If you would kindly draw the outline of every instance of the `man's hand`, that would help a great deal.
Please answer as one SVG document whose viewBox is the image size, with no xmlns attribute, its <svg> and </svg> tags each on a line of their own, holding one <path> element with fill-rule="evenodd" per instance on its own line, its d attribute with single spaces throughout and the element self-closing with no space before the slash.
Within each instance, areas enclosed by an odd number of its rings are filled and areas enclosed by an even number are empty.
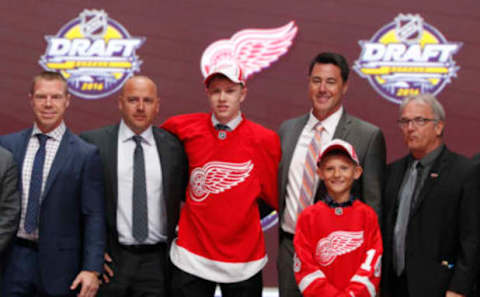
<svg viewBox="0 0 480 297">
<path fill-rule="evenodd" d="M 446 293 L 446 297 L 465 297 L 465 295 L 456 293 L 456 292 L 451 291 L 447 291 Z"/>
<path fill-rule="evenodd" d="M 79 294 L 76 295 L 79 297 L 95 297 L 100 284 L 98 277 L 98 273 L 93 271 L 85 271 L 85 270 L 80 272 L 74 280 L 70 288 L 71 290 L 75 290 L 80 284 L 81 289 Z"/>
<path fill-rule="evenodd" d="M 107 252 L 106 254 L 105 252 L 104 257 L 105 261 L 104 266 L 104 272 L 102 276 L 105 283 L 109 283 L 110 279 L 111 278 L 112 278 L 114 274 L 112 269 L 111 268 L 108 264 L 112 263 L 112 259 Z"/>
</svg>

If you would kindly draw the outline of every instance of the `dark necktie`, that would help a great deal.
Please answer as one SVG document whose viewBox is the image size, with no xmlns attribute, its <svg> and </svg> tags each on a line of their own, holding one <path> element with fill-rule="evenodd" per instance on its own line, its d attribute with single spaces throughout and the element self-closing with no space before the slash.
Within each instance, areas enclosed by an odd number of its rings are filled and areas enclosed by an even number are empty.
<svg viewBox="0 0 480 297">
<path fill-rule="evenodd" d="M 410 212 L 409 216 L 411 216 L 413 211 L 415 208 L 418 201 L 418 197 L 420 192 L 423 185 L 423 178 L 422 178 L 424 167 L 420 162 L 418 162 L 416 168 L 417 166 L 417 176 L 413 193 L 411 201 Z"/>
<path fill-rule="evenodd" d="M 215 125 L 215 128 L 218 130 L 229 131 L 231 130 L 229 126 L 227 125 L 221 124 L 219 123 Z"/>
<path fill-rule="evenodd" d="M 30 181 L 29 195 L 24 227 L 26 232 L 30 233 L 34 232 L 37 228 L 41 194 L 43 177 L 43 170 L 45 158 L 46 151 L 45 146 L 46 142 L 49 137 L 44 134 L 35 134 L 39 142 L 39 147 L 35 155 L 31 176 Z"/>
<path fill-rule="evenodd" d="M 423 167 L 419 161 L 414 161 L 410 170 L 408 178 L 403 187 L 400 193 L 400 198 L 396 223 L 394 230 L 394 252 L 396 260 L 396 271 L 398 276 L 400 276 L 404 269 L 405 265 L 405 246 L 407 229 L 412 208 L 421 183 Z"/>
<path fill-rule="evenodd" d="M 145 172 L 145 162 L 143 149 L 141 143 L 143 137 L 136 135 L 132 137 L 136 144 L 134 152 L 133 181 L 132 221 L 133 237 L 140 243 L 144 242 L 148 236 L 148 223 L 147 198 Z"/>
</svg>

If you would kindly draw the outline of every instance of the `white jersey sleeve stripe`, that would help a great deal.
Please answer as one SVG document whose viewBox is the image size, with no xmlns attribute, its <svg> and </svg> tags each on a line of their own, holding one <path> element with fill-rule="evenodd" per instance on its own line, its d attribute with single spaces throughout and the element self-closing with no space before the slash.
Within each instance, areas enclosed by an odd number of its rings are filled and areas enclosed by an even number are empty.
<svg viewBox="0 0 480 297">
<path fill-rule="evenodd" d="M 357 282 L 363 284 L 367 289 L 371 297 L 375 297 L 376 296 L 376 292 L 375 285 L 371 282 L 369 278 L 365 276 L 354 275 L 351 280 L 353 282 Z"/>
<path fill-rule="evenodd" d="M 303 293 L 306 288 L 314 281 L 317 279 L 321 278 L 325 278 L 325 274 L 320 270 L 317 270 L 309 274 L 302 278 L 301 282 L 299 284 L 299 288 L 302 293 Z"/>
</svg>

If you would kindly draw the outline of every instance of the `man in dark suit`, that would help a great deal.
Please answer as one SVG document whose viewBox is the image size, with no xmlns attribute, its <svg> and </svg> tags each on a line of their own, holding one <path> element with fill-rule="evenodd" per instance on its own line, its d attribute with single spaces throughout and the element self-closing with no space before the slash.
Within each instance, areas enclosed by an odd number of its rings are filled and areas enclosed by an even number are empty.
<svg viewBox="0 0 480 297">
<path fill-rule="evenodd" d="M 4 252 L 17 229 L 18 223 L 20 216 L 20 198 L 18 192 L 18 173 L 17 166 L 14 161 L 12 154 L 8 151 L 0 147 L 0 258 Z M 2 266 L 1 264 L 0 271 Z"/>
<path fill-rule="evenodd" d="M 167 278 L 170 274 L 167 268 L 168 248 L 175 235 L 175 229 L 179 214 L 179 205 L 184 196 L 187 179 L 187 161 L 182 145 L 174 136 L 162 129 L 152 126 L 152 122 L 159 111 L 159 100 L 155 83 L 150 78 L 143 76 L 135 76 L 126 81 L 118 100 L 118 106 L 123 118 L 119 124 L 83 133 L 81 137 L 99 147 L 102 160 L 106 185 L 105 195 L 107 222 L 107 250 L 105 257 L 107 262 L 105 279 L 106 283 L 100 290 L 100 295 L 116 297 L 125 296 L 167 296 Z M 141 147 L 143 156 L 142 167 L 138 171 L 143 170 L 144 177 L 141 182 L 146 190 L 143 195 L 136 192 L 137 151 Z M 134 140 L 141 136 L 140 147 Z M 136 233 L 144 227 L 143 236 Z M 140 218 L 140 223 L 136 224 L 136 217 Z M 143 213 L 139 204 L 144 206 Z M 146 203 L 141 201 L 146 198 Z"/>
<path fill-rule="evenodd" d="M 99 283 L 98 277 L 102 269 L 105 240 L 104 206 L 103 201 L 103 179 L 101 173 L 100 158 L 96 148 L 77 137 L 66 128 L 63 118 L 70 101 L 66 82 L 60 74 L 51 72 L 44 72 L 34 78 L 30 94 L 30 101 L 35 119 L 33 128 L 0 137 L 0 144 L 9 150 L 20 167 L 19 186 L 22 199 L 21 217 L 17 235 L 12 245 L 7 251 L 2 288 L 2 296 L 70 296 L 91 297 L 95 296 Z"/>
<path fill-rule="evenodd" d="M 336 138 L 340 138 L 352 144 L 357 152 L 361 165 L 364 169 L 364 173 L 360 180 L 354 186 L 352 192 L 374 209 L 379 214 L 380 210 L 382 177 L 385 169 L 386 150 L 383 134 L 380 129 L 345 112 L 342 105 L 343 98 L 348 88 L 349 67 L 344 57 L 335 53 L 321 53 L 312 60 L 309 70 L 309 96 L 312 103 L 312 112 L 289 120 L 281 125 L 279 132 L 283 152 L 279 170 L 279 199 L 280 243 L 277 264 L 279 279 L 280 297 L 287 297 L 301 296 L 294 278 L 293 269 L 293 257 L 294 251 L 292 241 L 298 215 L 306 206 L 313 204 L 316 199 L 321 199 L 325 192 L 323 188 L 319 186 L 319 180 L 315 173 L 316 160 L 321 146 Z M 314 169 L 309 171 L 304 168 Z"/>
<path fill-rule="evenodd" d="M 20 216 L 20 197 L 18 194 L 18 172 L 17 167 L 10 152 L 1 147 L 0 148 L 0 279 L 2 278 L 3 264 L 3 257 L 6 249 L 17 229 Z M 0 292 L 1 290 L 1 282 L 0 284 Z"/>
<path fill-rule="evenodd" d="M 473 161 L 479 163 L 480 161 L 480 154 L 477 154 L 473 156 L 472 159 Z"/>
<path fill-rule="evenodd" d="M 478 273 L 475 288 L 476 295 L 473 296 L 480 297 L 480 273 Z M 476 164 L 480 164 L 480 153 L 478 153 L 472 157 L 472 159 Z"/>
<path fill-rule="evenodd" d="M 398 122 L 409 151 L 407 156 L 389 165 L 385 187 L 383 228 L 384 252 L 382 275 L 382 292 L 384 296 L 412 297 L 418 296 L 441 297 L 465 296 L 471 292 L 478 268 L 478 259 L 480 247 L 480 199 L 479 166 L 465 157 L 450 151 L 443 143 L 443 137 L 445 122 L 445 113 L 440 103 L 429 93 L 406 99 L 400 106 L 400 118 Z"/>
</svg>

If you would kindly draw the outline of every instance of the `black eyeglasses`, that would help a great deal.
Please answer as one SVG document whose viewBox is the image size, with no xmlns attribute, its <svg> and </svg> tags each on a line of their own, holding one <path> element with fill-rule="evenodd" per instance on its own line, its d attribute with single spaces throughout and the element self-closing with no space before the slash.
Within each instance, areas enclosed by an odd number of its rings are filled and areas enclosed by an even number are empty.
<svg viewBox="0 0 480 297">
<path fill-rule="evenodd" d="M 408 127 L 411 122 L 413 124 L 413 126 L 420 127 L 424 126 L 429 122 L 437 122 L 440 120 L 436 119 L 432 119 L 420 117 L 417 117 L 413 119 L 409 119 L 403 118 L 397 121 L 397 122 L 400 127 L 400 128 L 404 128 Z"/>
</svg>

